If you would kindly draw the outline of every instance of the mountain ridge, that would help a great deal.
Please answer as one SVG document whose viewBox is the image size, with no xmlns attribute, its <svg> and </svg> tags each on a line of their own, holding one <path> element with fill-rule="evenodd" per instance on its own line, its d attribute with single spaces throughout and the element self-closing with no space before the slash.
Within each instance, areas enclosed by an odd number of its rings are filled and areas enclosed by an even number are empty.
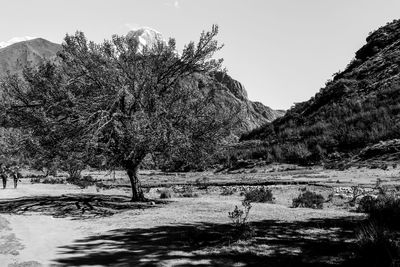
<svg viewBox="0 0 400 267">
<path fill-rule="evenodd" d="M 45 39 L 41 38 L 37 38 L 29 40 L 15 43 L 8 46 L 0 49 L 0 76 L 5 75 L 8 71 L 12 74 L 21 73 L 24 67 L 29 66 L 34 66 L 44 62 L 47 59 L 51 59 L 56 57 L 57 52 L 61 50 L 61 45 L 53 43 Z"/>
<path fill-rule="evenodd" d="M 9 72 L 12 74 L 21 74 L 25 66 L 34 66 L 44 62 L 46 60 L 51 60 L 57 57 L 57 53 L 63 48 L 60 44 L 53 43 L 43 38 L 37 38 L 15 43 L 0 49 L 0 77 Z M 247 99 L 247 91 L 241 83 L 235 80 L 227 74 L 217 73 L 214 78 L 220 84 L 222 89 L 232 94 L 220 94 L 221 101 L 227 101 L 240 103 L 243 107 L 243 110 L 246 120 L 241 127 L 239 133 L 247 132 L 277 118 L 282 115 L 282 111 L 275 111 L 259 102 L 253 102 Z M 151 29 L 146 28 L 134 31 L 130 31 L 127 35 L 128 38 L 136 38 L 142 46 L 149 44 L 151 45 L 163 37 L 160 33 Z"/>
<path fill-rule="evenodd" d="M 36 39 L 36 37 L 25 36 L 23 37 L 15 37 L 7 41 L 4 41 L 0 42 L 0 49 L 3 48 L 4 48 L 15 43 L 22 42 L 22 41 L 26 41 L 34 39 Z"/>
<path fill-rule="evenodd" d="M 278 119 L 246 134 L 241 137 L 242 143 L 249 142 L 255 142 L 258 146 L 256 154 L 273 161 L 279 161 L 309 164 L 338 158 L 350 158 L 356 155 L 363 149 L 381 141 L 386 141 L 400 138 L 400 20 L 395 20 L 371 33 L 366 39 L 366 43 L 356 52 L 354 58 L 343 71 L 335 74 L 332 80 L 328 80 L 325 87 L 307 101 L 299 103 L 287 111 L 285 115 Z M 252 157 L 252 146 L 246 157 Z"/>
</svg>

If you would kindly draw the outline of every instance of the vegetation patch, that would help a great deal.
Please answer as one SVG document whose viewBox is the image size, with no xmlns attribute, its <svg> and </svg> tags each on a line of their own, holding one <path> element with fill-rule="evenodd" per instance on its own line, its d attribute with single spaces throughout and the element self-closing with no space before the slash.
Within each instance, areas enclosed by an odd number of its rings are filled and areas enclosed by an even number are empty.
<svg viewBox="0 0 400 267">
<path fill-rule="evenodd" d="M 367 213 L 371 221 L 375 221 L 380 225 L 393 229 L 400 230 L 400 198 L 393 195 L 379 195 L 376 199 L 371 196 L 366 196 L 361 199 L 358 207 L 358 211 Z"/>
<path fill-rule="evenodd" d="M 230 187 L 222 187 L 222 190 L 221 195 L 225 196 L 232 195 L 233 195 L 236 190 L 234 189 L 236 188 Z"/>
<path fill-rule="evenodd" d="M 399 239 L 400 235 L 390 230 L 379 223 L 370 221 L 368 223 L 360 228 L 357 235 L 358 256 L 364 264 L 364 266 L 399 266 L 400 260 L 400 243 Z"/>
<path fill-rule="evenodd" d="M 42 181 L 43 184 L 64 184 L 65 182 L 66 181 L 62 178 L 50 177 L 46 177 L 48 178 L 44 178 Z"/>
<path fill-rule="evenodd" d="M 31 178 L 30 181 L 33 185 L 35 183 L 52 184 L 63 184 L 65 183 L 65 179 L 61 178 L 53 177 L 33 177 L 35 178 Z"/>
<path fill-rule="evenodd" d="M 198 194 L 194 192 L 193 187 L 191 186 L 183 186 L 181 190 L 179 190 L 179 196 L 182 197 L 189 198 L 198 197 Z"/>
<path fill-rule="evenodd" d="M 380 189 L 377 197 L 369 196 L 365 196 L 361 199 L 357 210 L 368 214 L 368 219 L 366 223 L 359 228 L 357 241 L 358 247 L 358 257 L 369 266 L 400 266 L 400 198 L 393 193 L 389 194 L 386 190 L 382 190 L 379 180 L 377 183 L 377 188 Z"/>
<path fill-rule="evenodd" d="M 240 239 L 245 240 L 249 239 L 253 237 L 255 232 L 254 228 L 249 224 L 248 219 L 250 211 L 252 207 L 250 201 L 248 201 L 244 200 L 243 202 L 242 200 L 242 208 L 238 208 L 238 206 L 235 206 L 235 209 L 231 212 L 228 213 L 228 217 L 230 218 L 234 227 L 234 231 L 232 235 L 232 239 L 238 240 Z"/>
<path fill-rule="evenodd" d="M 271 203 L 275 200 L 274 199 L 271 189 L 263 187 L 258 188 L 252 189 L 250 190 L 245 192 L 244 194 L 245 198 L 244 200 L 250 202 L 261 202 L 265 203 L 266 202 Z"/>
<path fill-rule="evenodd" d="M 160 192 L 160 198 L 163 199 L 167 199 L 172 197 L 172 193 L 171 190 L 167 189 L 162 189 Z"/>
<path fill-rule="evenodd" d="M 91 186 L 96 184 L 96 181 L 92 176 L 88 175 L 89 176 L 84 176 L 81 178 L 74 178 L 76 177 L 67 178 L 67 180 L 66 180 L 68 183 L 76 185 L 80 187 L 81 188 L 86 188 L 89 186 Z"/>
<path fill-rule="evenodd" d="M 209 182 L 210 184 L 210 179 L 207 177 L 200 177 L 195 180 L 195 182 L 198 187 L 198 189 L 204 190 L 208 190 Z"/>
<path fill-rule="evenodd" d="M 298 197 L 293 199 L 292 203 L 292 207 L 295 208 L 300 207 L 317 209 L 321 209 L 323 208 L 324 198 L 321 194 L 317 194 L 317 193 L 306 190 L 306 191 L 301 193 Z"/>
</svg>

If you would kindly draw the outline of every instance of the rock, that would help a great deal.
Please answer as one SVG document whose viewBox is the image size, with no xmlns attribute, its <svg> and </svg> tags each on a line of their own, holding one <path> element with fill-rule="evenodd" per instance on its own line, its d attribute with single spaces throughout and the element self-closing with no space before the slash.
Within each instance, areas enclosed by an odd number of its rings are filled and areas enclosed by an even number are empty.
<svg viewBox="0 0 400 267">
<path fill-rule="evenodd" d="M 379 143 L 369 146 L 368 146 L 359 152 L 358 156 L 359 158 L 364 160 L 367 159 L 380 156 L 387 154 L 391 154 L 400 152 L 400 139 L 391 139 L 393 140 L 384 141 L 380 141 Z"/>
</svg>

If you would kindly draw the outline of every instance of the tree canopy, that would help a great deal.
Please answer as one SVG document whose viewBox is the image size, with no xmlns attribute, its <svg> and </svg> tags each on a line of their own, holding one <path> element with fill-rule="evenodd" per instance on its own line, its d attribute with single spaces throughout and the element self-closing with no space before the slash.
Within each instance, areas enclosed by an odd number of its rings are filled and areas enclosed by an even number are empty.
<svg viewBox="0 0 400 267">
<path fill-rule="evenodd" d="M 66 36 L 57 60 L 46 63 L 36 68 L 25 68 L 23 78 L 10 75 L 2 82 L 3 96 L 2 111 L 3 115 L 2 126 L 27 129 L 39 147 L 51 157 L 70 158 L 71 162 L 107 167 L 120 166 L 126 170 L 132 185 L 132 200 L 144 200 L 137 173 L 140 164 L 147 154 L 158 153 L 165 156 L 178 155 L 195 159 L 210 154 L 217 148 L 221 141 L 231 133 L 232 126 L 240 120 L 238 106 L 222 107 L 214 97 L 216 88 L 207 86 L 207 82 L 212 80 L 212 72 L 221 71 L 222 60 L 213 59 L 213 54 L 222 48 L 215 39 L 219 27 L 213 26 L 210 32 L 202 32 L 198 43 L 191 42 L 184 47 L 182 54 L 176 51 L 175 40 L 171 39 L 167 42 L 160 40 L 151 47 L 141 45 L 137 39 L 114 35 L 111 40 L 98 44 L 88 41 L 82 32 Z M 189 81 L 198 74 L 206 80 L 196 87 Z"/>
</svg>

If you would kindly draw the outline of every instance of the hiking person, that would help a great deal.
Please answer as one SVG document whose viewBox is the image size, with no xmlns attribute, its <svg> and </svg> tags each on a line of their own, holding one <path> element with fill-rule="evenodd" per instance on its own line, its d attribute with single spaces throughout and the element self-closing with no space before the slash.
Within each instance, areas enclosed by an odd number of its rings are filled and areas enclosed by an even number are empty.
<svg viewBox="0 0 400 267">
<path fill-rule="evenodd" d="M 19 167 L 17 166 L 15 166 L 15 167 L 11 169 L 11 176 L 13 179 L 14 183 L 14 187 L 16 190 L 18 182 L 18 181 L 21 175 L 20 175 L 19 171 Z"/>
<path fill-rule="evenodd" d="M 0 174 L 3 184 L 3 189 L 7 188 L 6 187 L 7 179 L 7 170 L 5 166 L 1 165 L 0 170 Z"/>
</svg>

